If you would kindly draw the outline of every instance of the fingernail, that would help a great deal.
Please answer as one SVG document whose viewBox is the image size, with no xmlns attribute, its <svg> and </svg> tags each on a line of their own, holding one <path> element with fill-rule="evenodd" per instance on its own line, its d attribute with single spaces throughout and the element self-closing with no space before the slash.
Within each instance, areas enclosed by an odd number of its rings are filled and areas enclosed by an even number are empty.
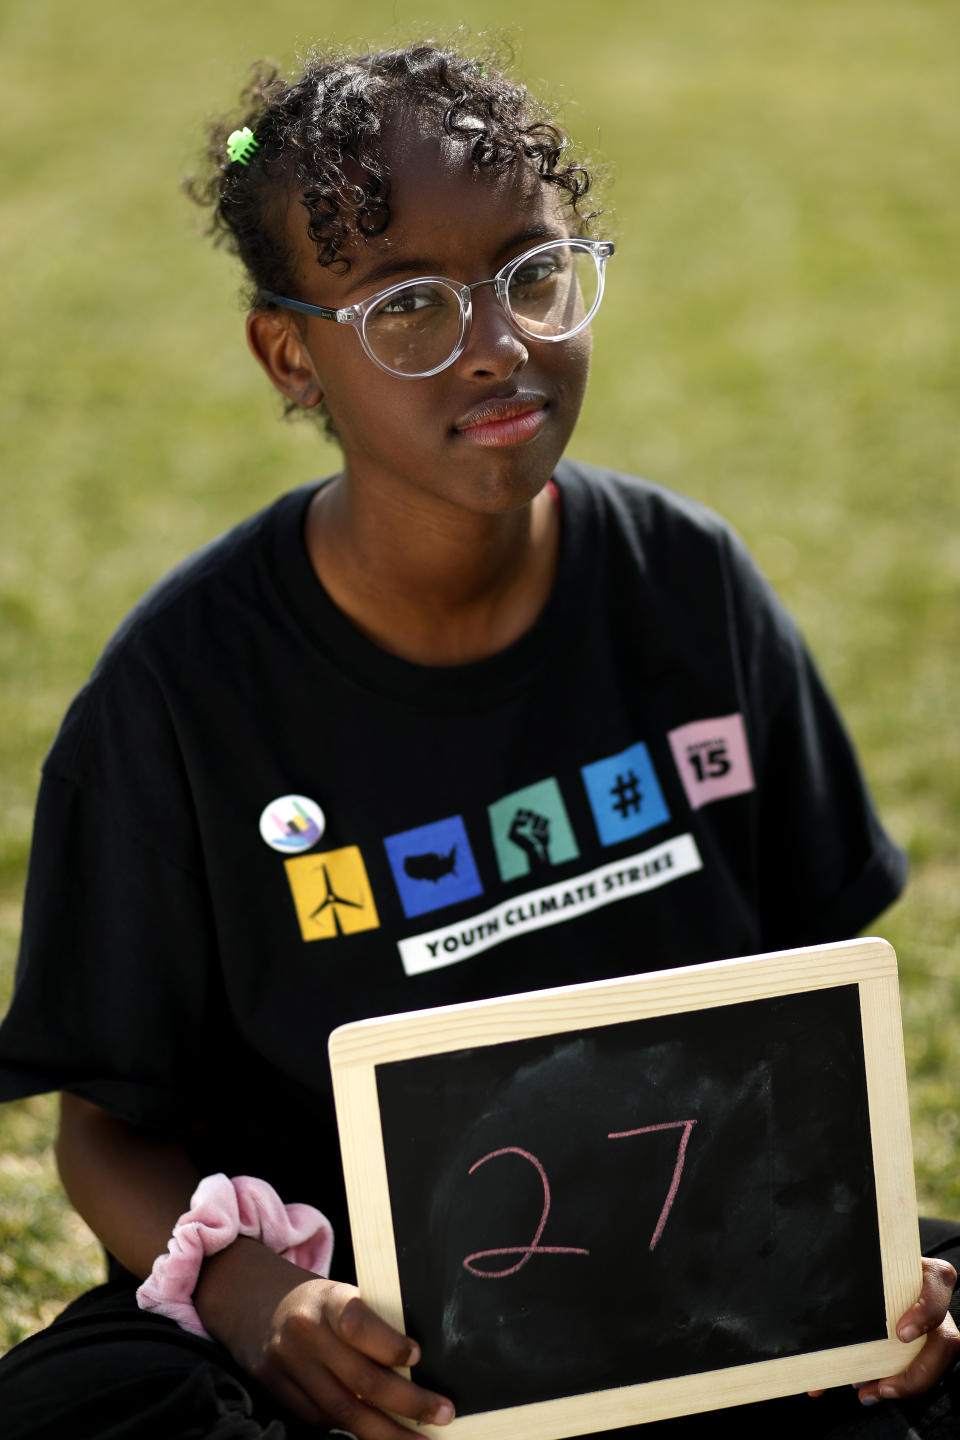
<svg viewBox="0 0 960 1440">
<path fill-rule="evenodd" d="M 897 1392 L 892 1386 L 886 1385 L 881 1385 L 879 1389 L 879 1393 L 882 1398 L 889 1400 L 897 1398 Z"/>
<path fill-rule="evenodd" d="M 873 1394 L 860 1394 L 860 1403 L 865 1406 L 871 1406 L 877 1403 L 878 1397 Z"/>
<path fill-rule="evenodd" d="M 415 1342 L 411 1342 L 410 1348 L 407 1361 L 407 1366 L 414 1366 L 419 1363 L 421 1356 L 420 1346 Z"/>
<path fill-rule="evenodd" d="M 433 1416 L 432 1423 L 439 1425 L 445 1425 L 450 1423 L 454 1417 L 454 1411 L 451 1404 L 444 1402 L 435 1409 Z"/>
<path fill-rule="evenodd" d="M 911 1323 L 906 1325 L 898 1332 L 900 1340 L 906 1344 L 920 1338 L 922 1332 L 917 1325 Z"/>
</svg>

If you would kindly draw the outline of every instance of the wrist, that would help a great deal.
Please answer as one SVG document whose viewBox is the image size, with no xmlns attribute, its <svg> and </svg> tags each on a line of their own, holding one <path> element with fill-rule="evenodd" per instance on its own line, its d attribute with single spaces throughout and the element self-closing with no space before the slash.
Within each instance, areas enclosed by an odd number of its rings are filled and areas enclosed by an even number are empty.
<svg viewBox="0 0 960 1440">
<path fill-rule="evenodd" d="M 312 1206 L 301 1204 L 284 1205 L 269 1183 L 242 1175 L 230 1181 L 224 1173 L 203 1178 L 192 1196 L 190 1209 L 178 1219 L 166 1251 L 155 1260 L 150 1274 L 136 1292 L 139 1306 L 172 1319 L 189 1332 L 206 1337 L 209 1333 L 195 1307 L 194 1296 L 204 1261 L 224 1253 L 243 1237 L 255 1243 L 256 1247 L 292 1263 L 291 1268 L 305 1274 L 325 1275 L 329 1267 L 333 1242 L 332 1229 L 324 1216 Z M 237 1257 L 223 1267 L 225 1289 L 236 1265 L 253 1264 L 252 1252 L 240 1248 Z M 214 1298 L 221 1287 L 214 1284 L 211 1294 Z M 282 1273 L 271 1265 L 267 1273 Z"/>
<path fill-rule="evenodd" d="M 254 1239 L 241 1236 L 224 1250 L 203 1260 L 193 1297 L 196 1313 L 209 1336 L 224 1345 L 242 1364 L 246 1355 L 257 1353 L 259 1337 L 264 1335 L 280 1302 L 297 1286 L 318 1278 L 316 1274 L 273 1252 Z"/>
</svg>

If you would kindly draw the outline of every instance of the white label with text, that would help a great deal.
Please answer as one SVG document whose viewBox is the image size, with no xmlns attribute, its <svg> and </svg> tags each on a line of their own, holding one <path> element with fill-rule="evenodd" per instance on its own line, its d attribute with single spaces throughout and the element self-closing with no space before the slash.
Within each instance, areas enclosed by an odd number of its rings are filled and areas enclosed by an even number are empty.
<svg viewBox="0 0 960 1440">
<path fill-rule="evenodd" d="M 635 855 L 617 860 L 584 874 L 516 896 L 484 912 L 455 923 L 400 940 L 398 946 L 405 972 L 411 976 L 453 964 L 523 933 L 564 922 L 605 905 L 640 894 L 702 869 L 702 861 L 692 834 L 685 834 Z"/>
</svg>

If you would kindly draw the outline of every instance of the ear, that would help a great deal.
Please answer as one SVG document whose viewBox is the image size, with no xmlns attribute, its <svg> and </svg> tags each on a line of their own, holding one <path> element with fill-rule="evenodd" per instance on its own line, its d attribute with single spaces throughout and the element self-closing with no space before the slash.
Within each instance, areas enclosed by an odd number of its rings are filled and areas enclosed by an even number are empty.
<svg viewBox="0 0 960 1440">
<path fill-rule="evenodd" d="M 276 309 L 256 308 L 248 313 L 246 326 L 249 348 L 276 388 L 290 400 L 304 408 L 313 408 L 323 400 L 323 391 L 303 336 L 289 312 Z"/>
</svg>

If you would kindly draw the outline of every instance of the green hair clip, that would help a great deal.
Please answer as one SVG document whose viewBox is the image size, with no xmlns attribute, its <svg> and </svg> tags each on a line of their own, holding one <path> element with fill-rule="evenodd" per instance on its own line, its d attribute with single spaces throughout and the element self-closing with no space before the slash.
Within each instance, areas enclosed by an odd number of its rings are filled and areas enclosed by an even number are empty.
<svg viewBox="0 0 960 1440">
<path fill-rule="evenodd" d="M 229 136 L 226 143 L 227 154 L 230 162 L 237 162 L 247 165 L 251 154 L 258 147 L 258 143 L 249 127 L 233 131 Z"/>
</svg>

